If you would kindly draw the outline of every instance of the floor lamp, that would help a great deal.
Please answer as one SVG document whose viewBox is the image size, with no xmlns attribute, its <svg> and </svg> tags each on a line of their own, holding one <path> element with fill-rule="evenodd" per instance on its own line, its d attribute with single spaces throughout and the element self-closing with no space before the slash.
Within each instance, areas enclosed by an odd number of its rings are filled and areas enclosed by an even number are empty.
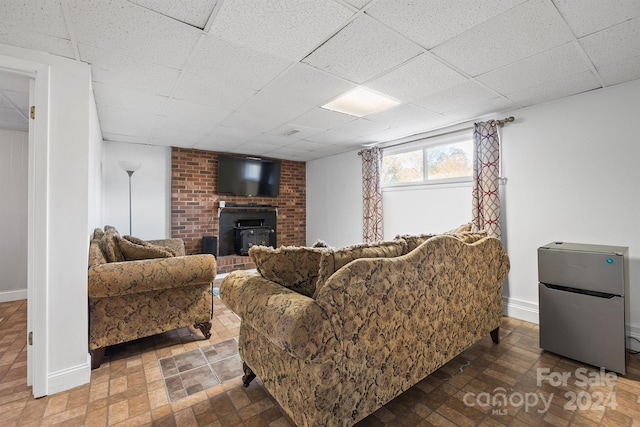
<svg viewBox="0 0 640 427">
<path fill-rule="evenodd" d="M 134 172 L 138 170 L 141 166 L 141 162 L 125 161 L 120 161 L 119 164 L 122 169 L 128 174 L 129 198 L 129 235 L 132 235 L 132 210 L 131 205 L 132 207 L 131 200 L 131 178 Z"/>
</svg>

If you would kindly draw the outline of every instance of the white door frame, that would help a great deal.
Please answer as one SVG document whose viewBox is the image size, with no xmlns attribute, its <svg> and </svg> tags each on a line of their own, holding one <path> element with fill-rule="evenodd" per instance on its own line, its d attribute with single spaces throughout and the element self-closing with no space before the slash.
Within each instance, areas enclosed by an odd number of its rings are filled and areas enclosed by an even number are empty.
<svg viewBox="0 0 640 427">
<path fill-rule="evenodd" d="M 30 84 L 30 105 L 36 105 L 35 119 L 29 121 L 28 174 L 28 203 L 27 234 L 28 238 L 27 249 L 27 301 L 28 305 L 27 322 L 27 340 L 29 333 L 33 334 L 33 345 L 28 344 L 27 381 L 32 387 L 33 397 L 41 397 L 48 394 L 48 294 L 48 201 L 49 105 L 49 65 L 0 54 L 0 69 L 28 76 L 36 80 Z"/>
</svg>

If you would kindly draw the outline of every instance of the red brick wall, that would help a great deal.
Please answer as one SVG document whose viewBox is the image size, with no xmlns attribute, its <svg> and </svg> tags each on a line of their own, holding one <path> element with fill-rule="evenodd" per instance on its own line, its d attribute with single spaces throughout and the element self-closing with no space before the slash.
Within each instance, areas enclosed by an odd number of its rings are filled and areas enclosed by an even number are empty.
<svg viewBox="0 0 640 427">
<path fill-rule="evenodd" d="M 203 235 L 218 236 L 219 221 L 217 217 L 218 202 L 221 198 L 228 203 L 247 204 L 252 203 L 278 206 L 277 228 L 278 232 L 278 245 L 304 245 L 306 241 L 306 163 L 281 160 L 280 197 L 255 197 L 220 195 L 216 194 L 217 166 L 217 152 L 172 147 L 171 208 L 171 237 L 183 238 L 187 254 L 201 253 L 201 239 Z"/>
</svg>

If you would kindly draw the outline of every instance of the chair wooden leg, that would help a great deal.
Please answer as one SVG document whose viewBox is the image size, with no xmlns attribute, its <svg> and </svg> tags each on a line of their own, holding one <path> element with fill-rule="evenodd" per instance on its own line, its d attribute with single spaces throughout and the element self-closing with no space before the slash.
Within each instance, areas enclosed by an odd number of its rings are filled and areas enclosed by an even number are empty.
<svg viewBox="0 0 640 427">
<path fill-rule="evenodd" d="M 492 340 L 495 344 L 499 344 L 500 339 L 499 338 L 499 327 L 491 331 L 490 333 Z"/>
<path fill-rule="evenodd" d="M 204 336 L 205 339 L 209 339 L 211 337 L 211 333 L 210 331 L 212 326 L 212 322 L 204 322 L 196 324 L 195 323 L 194 327 L 200 330 Z"/>
<path fill-rule="evenodd" d="M 106 347 L 103 347 L 90 351 L 91 357 L 91 369 L 95 369 L 99 368 L 102 362 L 105 353 Z"/>
<path fill-rule="evenodd" d="M 248 387 L 252 380 L 256 377 L 255 373 L 249 368 L 247 364 L 243 362 L 243 370 L 245 374 L 242 378 L 243 383 L 244 387 Z"/>
</svg>

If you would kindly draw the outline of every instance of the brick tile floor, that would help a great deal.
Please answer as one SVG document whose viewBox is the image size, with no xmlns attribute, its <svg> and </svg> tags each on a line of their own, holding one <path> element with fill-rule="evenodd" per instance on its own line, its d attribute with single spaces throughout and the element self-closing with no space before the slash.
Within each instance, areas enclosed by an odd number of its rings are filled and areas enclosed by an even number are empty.
<svg viewBox="0 0 640 427">
<path fill-rule="evenodd" d="M 191 359 L 183 354 L 197 350 L 211 363 L 216 351 L 226 358 L 239 328 L 239 319 L 216 298 L 211 339 L 201 341 L 199 332 L 186 328 L 110 348 L 101 367 L 92 371 L 90 384 L 38 399 L 31 397 L 31 388 L 26 386 L 26 300 L 0 303 L 0 426 L 258 426 L 283 427 L 293 425 L 256 378 L 248 388 L 243 388 L 240 378 L 231 374 L 219 383 L 203 389 L 189 389 L 193 393 L 171 400 L 159 360 L 173 357 L 179 365 Z M 629 426 L 640 426 L 640 355 L 629 355 L 628 375 L 604 377 L 597 369 L 542 351 L 538 346 L 538 325 L 506 317 L 501 328 L 501 343 L 495 346 L 488 336 L 434 373 L 359 423 L 358 427 L 373 426 Z M 550 375 L 572 373 L 566 385 L 558 385 L 548 380 L 538 383 L 538 368 L 547 368 Z M 576 373 L 582 374 L 591 381 L 580 381 Z"/>
</svg>

